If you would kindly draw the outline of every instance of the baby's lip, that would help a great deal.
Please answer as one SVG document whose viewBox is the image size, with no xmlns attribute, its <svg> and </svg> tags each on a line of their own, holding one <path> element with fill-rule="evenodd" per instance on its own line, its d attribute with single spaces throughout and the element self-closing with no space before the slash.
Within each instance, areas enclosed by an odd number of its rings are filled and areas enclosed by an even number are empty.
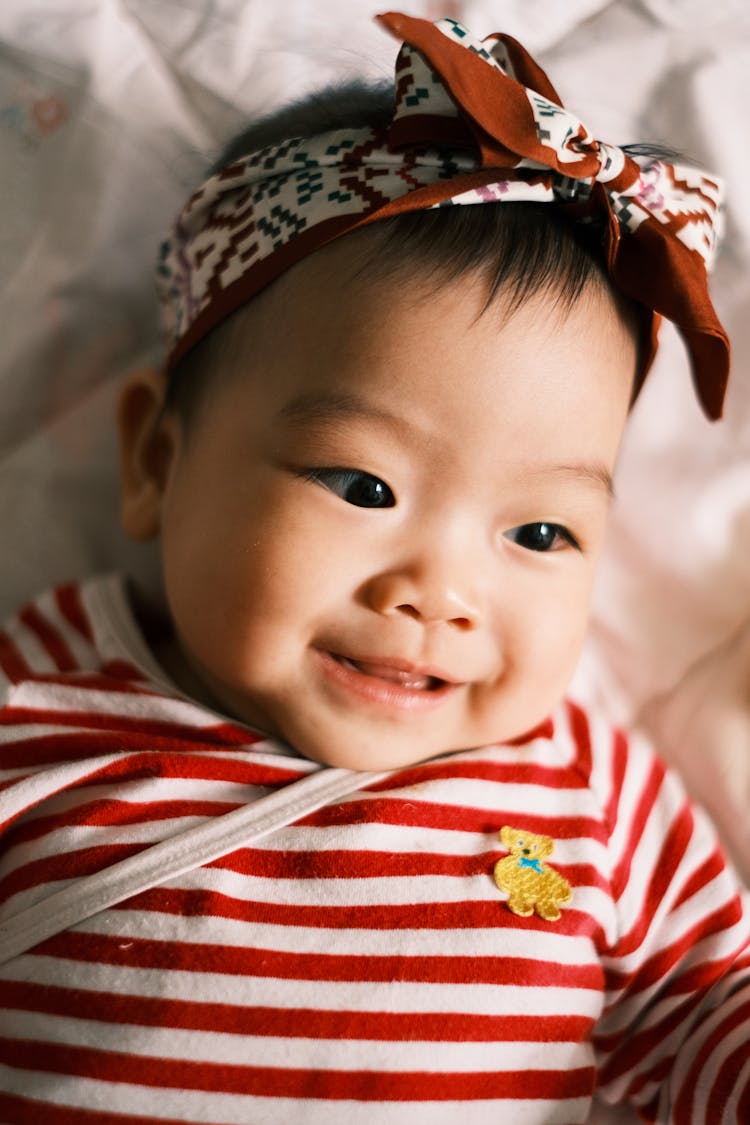
<svg viewBox="0 0 750 1125">
<path fill-rule="evenodd" d="M 347 663 L 365 675 L 414 690 L 434 690 L 445 685 L 455 686 L 463 682 L 448 674 L 444 669 L 431 665 L 422 665 L 396 657 L 362 656 L 333 652 L 329 654 L 337 661 Z"/>
</svg>

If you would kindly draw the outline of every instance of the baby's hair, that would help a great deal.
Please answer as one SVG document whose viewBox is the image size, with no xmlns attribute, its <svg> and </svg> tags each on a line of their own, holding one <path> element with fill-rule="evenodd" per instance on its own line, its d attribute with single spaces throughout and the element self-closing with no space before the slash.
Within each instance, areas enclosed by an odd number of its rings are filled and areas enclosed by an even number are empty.
<svg viewBox="0 0 750 1125">
<path fill-rule="evenodd" d="M 359 272 L 374 279 L 389 277 L 406 267 L 439 284 L 451 283 L 469 273 L 482 273 L 488 280 L 487 306 L 499 292 L 513 309 L 540 292 L 553 295 L 563 306 L 571 306 L 591 282 L 610 288 L 603 262 L 604 235 L 601 222 L 575 223 L 548 203 L 520 202 L 460 206 L 450 205 L 398 215 L 372 224 L 368 229 L 378 234 L 368 252 L 363 254 Z M 392 118 L 394 91 L 391 82 L 371 83 L 356 80 L 331 85 L 254 123 L 237 135 L 214 163 L 212 174 L 251 152 L 294 138 L 305 138 L 340 129 L 385 127 Z M 231 316 L 205 337 L 176 365 L 168 386 L 165 409 L 176 409 L 185 423 L 192 415 L 209 371 L 221 368 L 225 328 L 233 321 Z"/>
</svg>

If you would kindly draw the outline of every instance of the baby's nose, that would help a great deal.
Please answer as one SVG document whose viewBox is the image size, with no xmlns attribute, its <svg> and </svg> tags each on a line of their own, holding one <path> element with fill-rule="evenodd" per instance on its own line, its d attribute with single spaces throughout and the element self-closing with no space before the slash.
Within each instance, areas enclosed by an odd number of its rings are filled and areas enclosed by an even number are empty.
<svg viewBox="0 0 750 1125">
<path fill-rule="evenodd" d="M 404 615 L 425 624 L 445 623 L 461 631 L 471 631 L 479 625 L 481 616 L 479 601 L 468 581 L 462 581 L 460 573 L 443 567 L 432 566 L 428 568 L 407 567 L 387 570 L 372 578 L 367 585 L 366 598 L 370 608 L 383 615 Z"/>
</svg>

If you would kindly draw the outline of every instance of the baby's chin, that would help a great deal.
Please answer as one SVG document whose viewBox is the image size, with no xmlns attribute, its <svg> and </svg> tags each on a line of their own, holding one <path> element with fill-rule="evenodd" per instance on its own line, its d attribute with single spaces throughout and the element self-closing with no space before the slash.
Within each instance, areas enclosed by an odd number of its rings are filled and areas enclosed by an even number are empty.
<svg viewBox="0 0 750 1125">
<path fill-rule="evenodd" d="M 231 719 L 242 723 L 260 735 L 284 743 L 297 755 L 325 766 L 363 772 L 378 772 L 402 769 L 451 754 L 499 744 L 520 738 L 539 724 L 549 712 L 541 712 L 524 700 L 524 706 L 509 709 L 505 706 L 484 708 L 482 714 L 464 715 L 465 723 L 446 713 L 436 720 L 407 714 L 400 717 L 364 716 L 347 710 L 317 705 L 295 707 L 288 693 L 249 691 L 246 685 L 230 687 L 204 675 L 199 665 L 182 657 L 180 661 L 170 660 L 172 674 L 192 697 Z"/>
<path fill-rule="evenodd" d="M 339 746 L 327 744 L 323 746 L 315 744 L 301 746 L 297 743 L 289 743 L 301 756 L 325 766 L 363 772 L 377 772 L 395 770 L 415 765 L 454 751 L 449 748 L 407 748 L 381 745 L 375 750 L 369 750 L 360 746 Z"/>
<path fill-rule="evenodd" d="M 483 748 L 524 741 L 544 729 L 553 708 L 544 711 L 536 710 L 523 716 L 523 721 L 512 724 L 492 723 L 485 727 L 455 732 L 453 738 L 441 737 L 432 731 L 428 737 L 423 732 L 373 729 L 366 726 L 359 730 L 350 728 L 344 738 L 339 730 L 325 732 L 299 727 L 276 732 L 274 736 L 288 744 L 298 755 L 326 766 L 359 771 L 390 771 L 412 766 L 455 753 L 476 751 Z"/>
<path fill-rule="evenodd" d="M 509 714 L 503 710 L 469 718 L 466 723 L 452 722 L 447 715 L 439 722 L 409 716 L 398 719 L 377 716 L 361 717 L 342 709 L 338 712 L 327 707 L 324 711 L 291 707 L 289 700 L 254 700 L 251 708 L 243 701 L 231 709 L 232 715 L 262 735 L 284 743 L 297 755 L 325 766 L 360 771 L 376 772 L 402 769 L 448 755 L 513 741 L 536 729 L 549 713 L 535 708 Z"/>
<path fill-rule="evenodd" d="M 321 737 L 320 733 L 297 729 L 288 729 L 276 734 L 301 756 L 329 767 L 372 772 L 388 771 L 416 765 L 444 755 L 474 748 L 481 743 L 459 738 L 449 742 L 445 739 L 421 737 L 415 733 L 400 732 L 395 735 L 391 732 L 351 731 L 348 738 L 335 731 L 328 737 Z M 488 739 L 487 743 L 495 743 L 498 739 Z"/>
</svg>

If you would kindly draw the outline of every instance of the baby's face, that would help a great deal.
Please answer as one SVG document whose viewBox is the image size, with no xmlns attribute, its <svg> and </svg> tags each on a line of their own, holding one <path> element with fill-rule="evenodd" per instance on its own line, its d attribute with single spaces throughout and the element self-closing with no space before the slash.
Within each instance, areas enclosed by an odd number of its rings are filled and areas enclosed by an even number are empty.
<svg viewBox="0 0 750 1125">
<path fill-rule="evenodd" d="M 440 289 L 406 277 L 375 283 L 353 278 L 346 238 L 297 266 L 248 312 L 246 358 L 208 393 L 187 433 L 173 416 L 164 423 L 169 452 L 160 465 L 156 502 L 166 588 L 176 639 L 160 655 L 176 679 L 215 707 L 287 741 L 311 760 L 360 769 L 399 767 L 446 752 L 519 736 L 542 720 L 566 688 L 579 652 L 610 499 L 608 484 L 624 425 L 635 361 L 635 344 L 609 297 L 592 289 L 570 309 L 542 295 L 508 316 L 500 300 L 482 312 L 487 292 L 480 278 L 466 278 Z"/>
</svg>

